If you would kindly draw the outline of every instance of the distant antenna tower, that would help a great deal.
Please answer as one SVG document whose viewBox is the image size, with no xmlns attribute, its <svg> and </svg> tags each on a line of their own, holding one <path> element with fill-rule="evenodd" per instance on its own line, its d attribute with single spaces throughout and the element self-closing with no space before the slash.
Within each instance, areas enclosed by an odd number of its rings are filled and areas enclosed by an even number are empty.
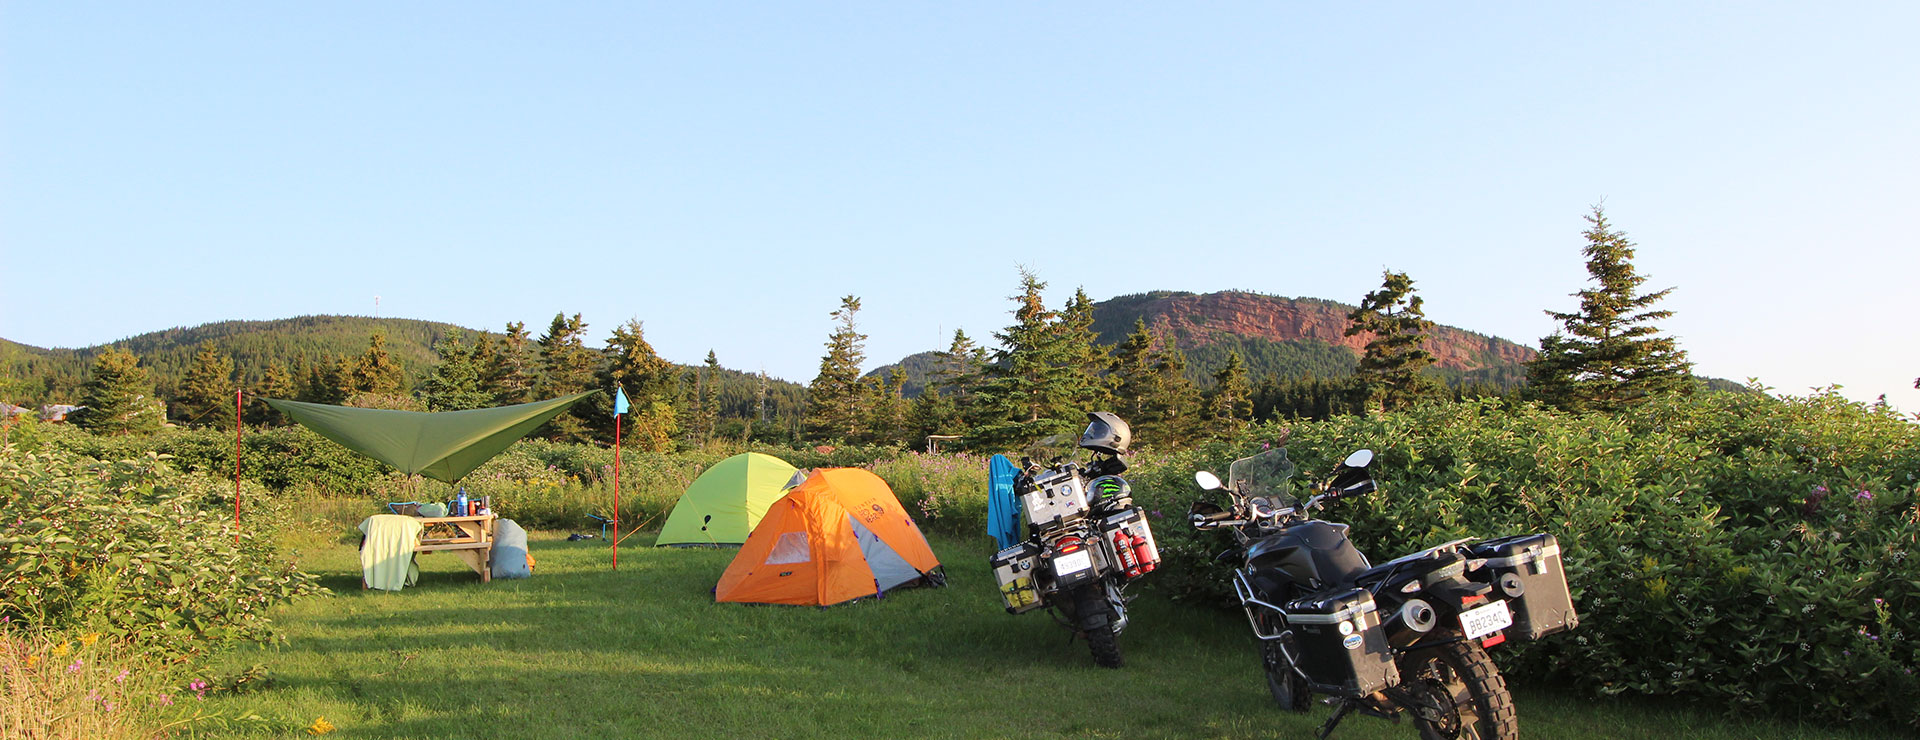
<svg viewBox="0 0 1920 740">
<path fill-rule="evenodd" d="M 374 318 L 379 318 L 380 312 L 379 304 L 380 302 L 380 296 L 376 295 L 374 298 Z"/>
</svg>

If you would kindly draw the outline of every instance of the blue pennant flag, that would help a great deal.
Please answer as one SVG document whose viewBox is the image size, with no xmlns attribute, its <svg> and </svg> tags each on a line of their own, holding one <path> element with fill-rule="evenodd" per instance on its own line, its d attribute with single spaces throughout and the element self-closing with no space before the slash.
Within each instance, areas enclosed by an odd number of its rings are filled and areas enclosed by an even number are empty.
<svg viewBox="0 0 1920 740">
<path fill-rule="evenodd" d="M 623 388 L 616 386 L 614 402 L 614 415 L 620 415 L 625 414 L 629 409 L 630 404 Z"/>
</svg>

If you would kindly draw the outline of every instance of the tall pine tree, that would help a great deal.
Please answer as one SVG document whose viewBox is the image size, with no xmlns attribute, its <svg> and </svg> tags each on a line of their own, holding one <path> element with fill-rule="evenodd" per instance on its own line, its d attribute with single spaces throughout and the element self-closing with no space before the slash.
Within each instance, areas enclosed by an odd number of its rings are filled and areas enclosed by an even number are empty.
<svg viewBox="0 0 1920 740">
<path fill-rule="evenodd" d="M 110 347 L 98 356 L 81 391 L 81 409 L 71 417 L 76 426 L 97 434 L 119 435 L 147 433 L 158 430 L 165 421 L 165 406 L 155 395 L 151 376 L 132 353 L 119 347 Z"/>
<path fill-rule="evenodd" d="M 1217 436 L 1239 430 L 1253 419 L 1253 405 L 1252 390 L 1245 364 L 1237 351 L 1230 353 L 1224 366 L 1213 375 L 1214 384 L 1204 395 L 1207 413 L 1211 426 L 1210 432 Z"/>
<path fill-rule="evenodd" d="M 231 429 L 234 424 L 236 383 L 234 379 L 234 361 L 214 347 L 211 342 L 200 342 L 195 357 L 181 383 L 180 397 L 170 410 L 178 420 L 192 426 Z"/>
<path fill-rule="evenodd" d="M 345 368 L 349 392 L 346 403 L 359 407 L 413 410 L 419 405 L 406 394 L 404 369 L 392 358 L 386 347 L 386 336 L 384 332 L 375 332 L 370 337 L 368 350 Z"/>
<path fill-rule="evenodd" d="M 577 312 L 571 318 L 562 313 L 555 316 L 546 332 L 537 342 L 540 370 L 534 386 L 534 395 L 541 399 L 548 399 L 589 390 L 595 387 L 595 377 L 601 363 L 598 355 L 584 346 L 584 335 L 587 325 Z M 578 406 L 556 417 L 543 427 L 545 436 L 556 441 L 581 443 L 591 441 L 593 436 Z M 606 403 L 604 398 L 595 403 Z"/>
<path fill-rule="evenodd" d="M 977 393 L 978 423 L 969 433 L 968 444 L 977 449 L 1014 449 L 1073 432 L 1084 423 L 1085 403 L 1092 393 L 1084 362 L 1086 356 L 1078 345 L 1071 323 L 1063 323 L 1059 314 L 1046 308 L 1041 294 L 1047 285 L 1029 271 L 1021 269 L 1022 293 L 1013 297 L 1015 323 L 995 335 L 1002 342 Z"/>
<path fill-rule="evenodd" d="M 422 384 L 422 397 L 429 411 L 450 411 L 476 409 L 488 406 L 492 400 L 491 395 L 482 389 L 481 368 L 476 357 L 476 346 L 468 343 L 464 332 L 453 328 L 433 346 L 439 360 L 431 374 Z"/>
<path fill-rule="evenodd" d="M 1669 318 L 1673 312 L 1650 308 L 1673 289 L 1637 293 L 1646 278 L 1637 274 L 1632 264 L 1635 245 L 1622 232 L 1612 229 L 1602 208 L 1596 205 L 1586 219 L 1591 227 L 1584 232 L 1588 274 L 1597 287 L 1574 294 L 1582 300 L 1578 313 L 1545 312 L 1563 323 L 1564 331 L 1541 339 L 1541 353 L 1527 365 L 1529 392 L 1533 397 L 1563 409 L 1612 413 L 1641 403 L 1659 394 L 1692 392 L 1694 385 L 1690 364 L 1672 337 L 1662 336 L 1652 322 Z"/>
<path fill-rule="evenodd" d="M 1422 346 L 1433 323 L 1425 318 L 1421 298 L 1415 292 L 1412 279 L 1405 273 L 1384 271 L 1382 289 L 1366 295 L 1360 306 L 1350 313 L 1345 336 L 1367 333 L 1371 334 L 1355 376 L 1372 404 L 1377 403 L 1384 411 L 1405 408 L 1424 398 L 1436 395 L 1442 389 L 1437 381 L 1421 372 L 1434 363 L 1434 356 Z"/>
<path fill-rule="evenodd" d="M 805 427 L 809 438 L 821 442 L 852 442 L 865 437 L 862 427 L 867 415 L 866 404 L 868 393 L 862 381 L 861 366 L 865 359 L 864 344 L 867 336 L 858 332 L 857 314 L 862 308 L 858 297 L 849 295 L 841 298 L 841 306 L 831 314 L 837 325 L 825 344 L 827 351 L 821 359 L 819 372 L 809 385 Z"/>
<path fill-rule="evenodd" d="M 508 322 L 506 331 L 494 345 L 490 355 L 491 360 L 486 366 L 484 387 L 491 393 L 496 404 L 509 405 L 534 401 L 533 390 L 538 373 L 538 356 L 524 322 Z"/>
<path fill-rule="evenodd" d="M 277 362 L 273 362 L 266 367 L 259 382 L 251 389 L 250 394 L 253 398 L 295 399 L 299 395 L 292 375 L 285 366 Z M 246 407 L 246 422 L 251 425 L 280 426 L 288 423 L 284 415 L 267 404 L 250 400 Z"/>
<path fill-rule="evenodd" d="M 611 389 L 614 385 L 624 389 L 630 404 L 629 412 L 622 424 L 625 443 L 641 450 L 663 452 L 672 450 L 678 419 L 673 401 L 677 393 L 677 372 L 673 364 L 658 356 L 644 337 L 643 324 L 637 320 L 631 319 L 613 330 L 605 351 L 608 360 L 598 377 L 598 386 Z M 611 392 L 590 401 L 606 436 L 610 439 L 613 431 L 611 418 L 612 396 Z"/>
</svg>

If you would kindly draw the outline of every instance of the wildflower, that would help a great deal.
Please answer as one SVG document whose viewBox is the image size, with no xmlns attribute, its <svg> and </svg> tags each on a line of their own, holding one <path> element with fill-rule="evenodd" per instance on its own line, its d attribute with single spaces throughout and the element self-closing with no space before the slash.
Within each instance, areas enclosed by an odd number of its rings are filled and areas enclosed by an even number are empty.
<svg viewBox="0 0 1920 740">
<path fill-rule="evenodd" d="M 107 712 L 113 712 L 117 706 L 114 702 L 106 700 L 102 700 L 103 709 Z"/>
<path fill-rule="evenodd" d="M 30 669 L 34 668 L 40 660 L 39 655 L 31 655 L 27 657 L 26 667 Z"/>
<path fill-rule="evenodd" d="M 69 651 L 70 647 L 70 643 L 66 642 L 62 642 L 51 650 L 51 654 L 55 656 L 65 656 Z"/>
<path fill-rule="evenodd" d="M 1874 498 L 1870 491 L 1865 490 L 1861 490 L 1854 495 L 1855 500 L 1863 502 L 1871 502 Z"/>
<path fill-rule="evenodd" d="M 1884 599 L 1876 597 L 1872 599 L 1873 603 L 1877 606 L 1884 606 L 1885 602 Z"/>
<path fill-rule="evenodd" d="M 158 695 L 157 699 L 160 705 L 165 706 L 171 706 L 173 702 L 171 694 L 162 693 Z"/>
<path fill-rule="evenodd" d="M 100 633 L 89 633 L 78 638 L 82 644 L 89 646 L 93 645 L 100 638 Z"/>
<path fill-rule="evenodd" d="M 77 658 L 74 662 L 67 667 L 67 672 L 72 673 L 80 671 L 84 664 L 83 659 Z"/>
<path fill-rule="evenodd" d="M 198 700 L 204 700 L 205 695 L 209 687 L 208 683 L 202 680 L 195 680 L 189 684 L 188 689 L 194 691 Z"/>
<path fill-rule="evenodd" d="M 114 683 L 123 683 L 129 676 L 130 670 L 124 668 L 114 679 Z"/>
<path fill-rule="evenodd" d="M 321 735 L 332 731 L 337 728 L 322 717 L 317 717 L 313 723 L 306 729 L 309 735 Z"/>
</svg>

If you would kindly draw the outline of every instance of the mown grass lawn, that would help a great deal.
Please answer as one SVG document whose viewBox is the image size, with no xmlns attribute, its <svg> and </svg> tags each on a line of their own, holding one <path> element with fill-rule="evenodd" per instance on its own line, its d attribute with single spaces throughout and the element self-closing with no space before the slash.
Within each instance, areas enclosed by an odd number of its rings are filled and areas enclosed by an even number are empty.
<svg viewBox="0 0 1920 740">
<path fill-rule="evenodd" d="M 333 737 L 370 738 L 1308 738 L 1328 712 L 1291 716 L 1271 707 L 1243 622 L 1235 615 L 1177 605 L 1150 594 L 1137 601 L 1133 624 L 1121 638 L 1128 665 L 1119 671 L 1094 668 L 1086 649 L 1042 613 L 1011 617 L 1001 610 L 985 563 L 986 540 L 935 539 L 951 584 L 828 609 L 714 604 L 710 591 L 734 551 L 653 549 L 646 533 L 626 541 L 617 573 L 602 540 L 567 542 L 564 533 L 536 533 L 532 550 L 539 562 L 534 579 L 482 583 L 448 554 L 421 556 L 422 582 L 397 594 L 362 591 L 352 543 L 317 534 L 301 544 L 303 565 L 335 593 L 286 606 L 277 616 L 289 641 L 283 646 L 239 651 L 224 658 L 231 667 L 263 662 L 276 679 L 265 692 L 209 698 L 209 709 L 232 715 L 255 713 L 269 721 L 253 733 L 286 736 L 321 716 L 339 729 Z M 1516 686 L 1523 733 L 1532 738 L 1866 738 L 1874 733 L 1730 720 L 1715 712 L 1578 698 Z M 1414 738 L 1413 728 L 1362 717 L 1344 723 L 1339 738 Z"/>
</svg>

